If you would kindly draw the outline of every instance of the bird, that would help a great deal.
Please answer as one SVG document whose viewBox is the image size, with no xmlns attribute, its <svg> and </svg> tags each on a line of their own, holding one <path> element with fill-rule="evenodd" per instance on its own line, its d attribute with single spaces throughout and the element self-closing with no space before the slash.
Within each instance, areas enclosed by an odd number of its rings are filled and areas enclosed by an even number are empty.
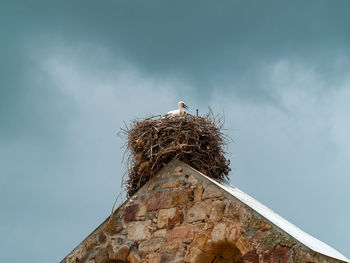
<svg viewBox="0 0 350 263">
<path fill-rule="evenodd" d="M 188 107 L 183 101 L 179 101 L 181 102 L 178 102 L 179 109 L 170 111 L 165 115 L 167 116 L 184 116 L 186 113 L 184 109 L 188 109 Z"/>
</svg>

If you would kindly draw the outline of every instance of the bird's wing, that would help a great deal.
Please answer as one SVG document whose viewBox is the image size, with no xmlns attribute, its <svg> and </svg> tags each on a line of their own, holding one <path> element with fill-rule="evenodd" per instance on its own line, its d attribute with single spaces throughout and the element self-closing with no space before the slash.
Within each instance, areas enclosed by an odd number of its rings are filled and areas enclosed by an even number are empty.
<svg viewBox="0 0 350 263">
<path fill-rule="evenodd" d="M 179 114 L 179 110 L 173 110 L 171 111 L 170 111 L 166 114 L 169 115 L 178 115 Z"/>
</svg>

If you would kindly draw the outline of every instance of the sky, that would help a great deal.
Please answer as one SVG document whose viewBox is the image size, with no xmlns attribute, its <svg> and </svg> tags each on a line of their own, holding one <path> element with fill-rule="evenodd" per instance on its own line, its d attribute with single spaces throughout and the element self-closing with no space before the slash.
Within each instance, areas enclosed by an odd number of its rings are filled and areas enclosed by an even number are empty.
<svg viewBox="0 0 350 263">
<path fill-rule="evenodd" d="M 90 1 L 5 1 L 0 3 L 0 208 L 0 253 L 4 262 L 59 262 L 109 215 L 115 198 L 121 190 L 122 177 L 126 169 L 122 162 L 125 138 L 117 136 L 118 131 L 133 119 L 162 114 L 177 107 L 177 102 L 183 99 L 190 107 L 190 113 L 206 114 L 210 106 L 215 113 L 225 115 L 225 133 L 233 139 L 227 150 L 231 161 L 231 183 L 266 205 L 305 231 L 350 257 L 350 231 L 348 225 L 350 218 L 350 198 L 348 192 L 350 184 L 350 20 L 348 14 L 350 2 L 345 0 L 331 1 L 273 1 L 232 0 L 214 1 L 156 1 L 112 0 Z"/>
</svg>

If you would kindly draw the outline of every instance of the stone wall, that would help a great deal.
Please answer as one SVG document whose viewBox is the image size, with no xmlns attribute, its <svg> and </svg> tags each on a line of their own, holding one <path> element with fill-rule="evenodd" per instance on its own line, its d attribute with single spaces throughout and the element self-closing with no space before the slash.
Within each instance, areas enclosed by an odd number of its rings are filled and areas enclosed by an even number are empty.
<svg viewBox="0 0 350 263">
<path fill-rule="evenodd" d="M 210 263 L 247 262 L 257 263 L 307 262 L 341 262 L 313 252 L 265 220 L 257 213 L 211 182 L 194 170 L 181 162 L 173 161 L 143 187 L 132 197 L 119 207 L 112 217 L 108 219 L 63 260 L 62 263 L 84 262 L 89 263 L 127 262 L 135 263 L 140 262 L 158 263 L 163 262 L 175 263 L 186 262 Z"/>
</svg>

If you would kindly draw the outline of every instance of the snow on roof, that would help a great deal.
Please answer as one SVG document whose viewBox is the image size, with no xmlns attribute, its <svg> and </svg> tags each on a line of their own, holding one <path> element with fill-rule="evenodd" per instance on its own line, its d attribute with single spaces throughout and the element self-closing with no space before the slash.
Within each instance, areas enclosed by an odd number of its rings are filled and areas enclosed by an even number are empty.
<svg viewBox="0 0 350 263">
<path fill-rule="evenodd" d="M 323 242 L 306 233 L 288 221 L 277 214 L 275 212 L 258 201 L 242 191 L 226 182 L 220 183 L 199 172 L 203 176 L 221 188 L 229 193 L 264 217 L 269 221 L 294 238 L 312 250 L 323 255 L 340 260 L 346 262 L 350 262 L 350 260 L 343 255 L 339 252 Z"/>
</svg>

